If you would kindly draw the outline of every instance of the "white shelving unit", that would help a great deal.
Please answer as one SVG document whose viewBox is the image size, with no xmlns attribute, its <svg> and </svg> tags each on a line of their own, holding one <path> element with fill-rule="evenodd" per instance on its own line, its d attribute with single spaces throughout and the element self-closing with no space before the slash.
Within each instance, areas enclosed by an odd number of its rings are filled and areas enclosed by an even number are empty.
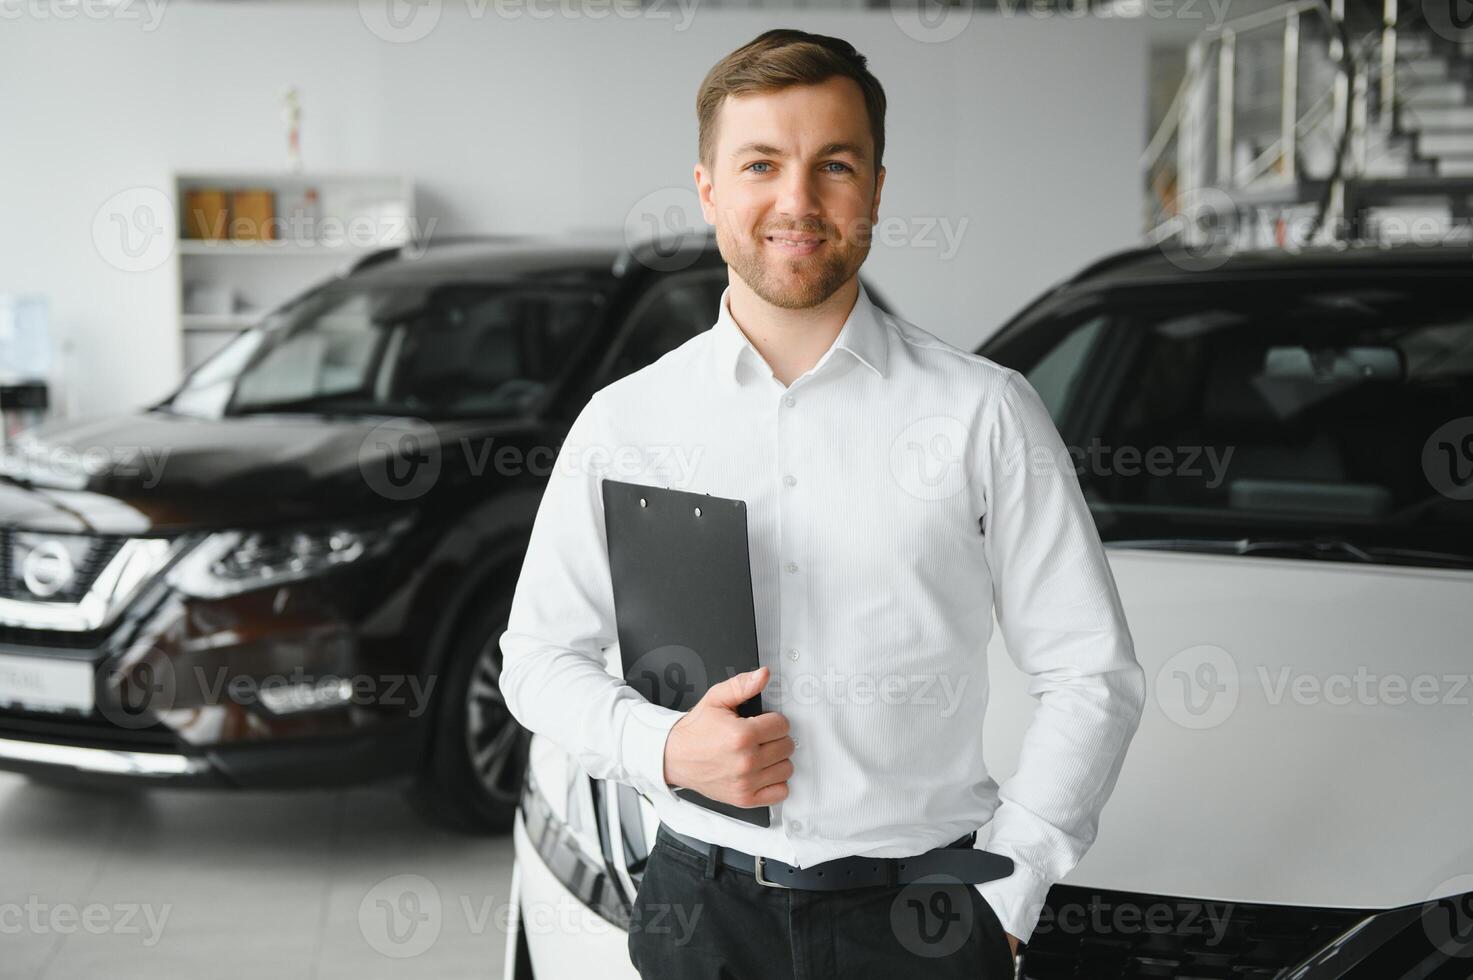
<svg viewBox="0 0 1473 980">
<path fill-rule="evenodd" d="M 174 194 L 180 222 L 176 252 L 182 368 L 190 370 L 271 309 L 308 288 L 337 275 L 364 255 L 412 240 L 417 230 L 412 180 L 400 175 L 293 172 L 181 172 L 174 176 Z M 273 241 L 188 238 L 186 196 L 192 190 L 270 191 L 274 202 Z M 309 192 L 315 192 L 315 207 L 309 205 Z M 228 236 L 229 224 L 220 229 Z"/>
</svg>

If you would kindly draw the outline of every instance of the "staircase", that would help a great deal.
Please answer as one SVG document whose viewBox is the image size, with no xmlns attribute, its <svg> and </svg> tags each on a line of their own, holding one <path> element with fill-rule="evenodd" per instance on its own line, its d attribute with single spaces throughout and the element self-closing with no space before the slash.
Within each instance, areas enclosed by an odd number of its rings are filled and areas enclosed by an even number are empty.
<svg viewBox="0 0 1473 980">
<path fill-rule="evenodd" d="M 1398 54 L 1407 56 L 1398 66 L 1398 78 L 1402 79 L 1404 96 L 1399 108 L 1399 129 L 1408 137 L 1413 150 L 1415 163 L 1429 168 L 1424 176 L 1473 177 L 1473 98 L 1469 95 L 1473 80 L 1473 61 L 1459 49 L 1439 51 L 1426 34 L 1402 38 L 1398 45 Z"/>
<path fill-rule="evenodd" d="M 1399 15 L 1394 0 L 1378 10 L 1357 9 L 1347 19 L 1343 1 L 1302 0 L 1230 22 L 1196 40 L 1188 50 L 1188 69 L 1171 107 L 1142 160 L 1152 198 L 1145 221 L 1148 241 L 1180 240 L 1190 245 L 1212 240 L 1243 246 L 1284 246 L 1354 240 L 1383 242 L 1473 240 L 1473 30 L 1427 23 L 1422 6 Z"/>
</svg>

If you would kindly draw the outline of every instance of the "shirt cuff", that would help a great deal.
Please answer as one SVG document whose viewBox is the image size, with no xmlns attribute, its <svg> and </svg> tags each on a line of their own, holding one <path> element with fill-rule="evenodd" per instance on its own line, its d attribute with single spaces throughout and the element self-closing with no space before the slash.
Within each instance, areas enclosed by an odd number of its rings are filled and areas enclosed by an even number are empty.
<svg viewBox="0 0 1473 980">
<path fill-rule="evenodd" d="M 632 701 L 621 739 L 621 763 L 631 785 L 653 800 L 663 797 L 673 801 L 679 799 L 664 779 L 664 751 L 670 729 L 686 714 L 641 699 Z"/>
<path fill-rule="evenodd" d="M 1007 877 L 973 884 L 980 894 L 992 907 L 1005 930 L 1021 942 L 1028 942 L 1039 921 L 1051 882 L 1011 855 L 1014 861 L 1014 872 Z M 1004 852 L 986 848 L 994 853 Z"/>
</svg>

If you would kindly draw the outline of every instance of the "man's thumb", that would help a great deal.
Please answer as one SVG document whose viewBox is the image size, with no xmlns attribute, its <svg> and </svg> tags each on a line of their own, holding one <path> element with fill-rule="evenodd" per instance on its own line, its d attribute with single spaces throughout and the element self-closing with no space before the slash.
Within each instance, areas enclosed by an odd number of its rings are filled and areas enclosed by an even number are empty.
<svg viewBox="0 0 1473 980">
<path fill-rule="evenodd" d="M 711 687 L 702 699 L 702 703 L 734 710 L 740 705 L 761 691 L 766 686 L 771 672 L 764 666 L 755 670 L 735 675 Z"/>
</svg>

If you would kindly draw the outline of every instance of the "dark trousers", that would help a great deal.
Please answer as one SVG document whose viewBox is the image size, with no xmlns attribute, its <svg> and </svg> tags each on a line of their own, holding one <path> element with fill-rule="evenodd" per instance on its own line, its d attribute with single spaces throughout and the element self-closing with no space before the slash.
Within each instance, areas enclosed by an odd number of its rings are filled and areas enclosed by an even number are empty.
<svg viewBox="0 0 1473 980">
<path fill-rule="evenodd" d="M 1008 939 L 994 911 L 970 883 L 926 881 L 902 885 L 827 891 L 784 890 L 761 885 L 751 875 L 715 864 L 706 855 L 675 839 L 661 826 L 634 903 L 628 945 L 631 959 L 643 980 L 905 980 L 912 977 L 939 980 L 1012 980 L 1014 972 Z"/>
</svg>

